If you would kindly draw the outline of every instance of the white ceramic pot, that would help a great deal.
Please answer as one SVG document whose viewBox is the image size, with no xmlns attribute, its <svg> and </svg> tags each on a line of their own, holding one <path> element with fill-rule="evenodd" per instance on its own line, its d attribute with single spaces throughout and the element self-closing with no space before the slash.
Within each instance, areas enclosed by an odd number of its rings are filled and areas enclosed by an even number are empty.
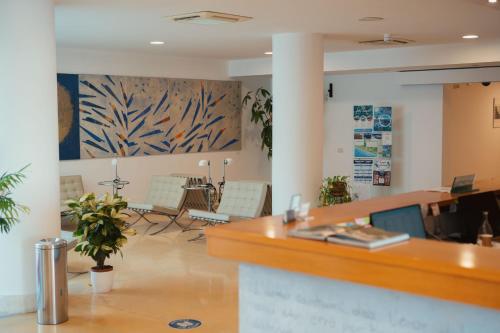
<svg viewBox="0 0 500 333">
<path fill-rule="evenodd" d="M 113 283 L 114 275 L 113 266 L 108 266 L 104 269 L 100 270 L 94 267 L 90 270 L 91 283 L 94 293 L 105 293 L 111 291 Z"/>
</svg>

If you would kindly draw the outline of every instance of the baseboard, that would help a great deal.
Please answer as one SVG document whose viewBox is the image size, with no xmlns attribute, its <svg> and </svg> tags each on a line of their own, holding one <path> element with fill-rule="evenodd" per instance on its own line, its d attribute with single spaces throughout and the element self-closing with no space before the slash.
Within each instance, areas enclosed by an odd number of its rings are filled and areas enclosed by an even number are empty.
<svg viewBox="0 0 500 333">
<path fill-rule="evenodd" d="M 0 318 L 13 315 L 18 314 L 33 312 L 36 310 L 35 303 L 35 294 L 29 295 L 0 295 Z"/>
</svg>

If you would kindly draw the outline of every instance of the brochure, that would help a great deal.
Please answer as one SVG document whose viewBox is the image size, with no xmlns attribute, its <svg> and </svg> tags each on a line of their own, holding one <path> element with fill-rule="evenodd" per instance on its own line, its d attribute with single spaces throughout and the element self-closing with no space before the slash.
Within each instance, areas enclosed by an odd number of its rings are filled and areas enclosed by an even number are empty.
<svg viewBox="0 0 500 333">
<path fill-rule="evenodd" d="M 406 233 L 390 232 L 377 228 L 375 228 L 370 225 L 359 225 L 352 223 L 341 225 L 322 225 L 309 228 L 291 230 L 287 233 L 293 237 L 326 241 L 334 243 L 359 247 L 370 249 L 373 249 L 401 242 L 409 239 L 409 235 Z"/>
</svg>

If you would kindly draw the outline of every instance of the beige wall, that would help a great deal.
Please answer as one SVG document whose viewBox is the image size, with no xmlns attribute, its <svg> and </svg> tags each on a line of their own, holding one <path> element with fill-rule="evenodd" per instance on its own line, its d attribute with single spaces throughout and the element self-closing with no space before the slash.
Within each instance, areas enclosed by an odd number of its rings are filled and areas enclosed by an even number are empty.
<svg viewBox="0 0 500 333">
<path fill-rule="evenodd" d="M 443 107 L 443 165 L 442 180 L 444 185 L 449 185 L 452 181 L 454 176 L 475 173 L 477 180 L 500 176 L 500 128 L 493 128 L 493 99 L 495 98 L 500 105 L 500 81 L 485 88 L 481 83 L 461 84 L 450 84 L 444 85 Z"/>
</svg>

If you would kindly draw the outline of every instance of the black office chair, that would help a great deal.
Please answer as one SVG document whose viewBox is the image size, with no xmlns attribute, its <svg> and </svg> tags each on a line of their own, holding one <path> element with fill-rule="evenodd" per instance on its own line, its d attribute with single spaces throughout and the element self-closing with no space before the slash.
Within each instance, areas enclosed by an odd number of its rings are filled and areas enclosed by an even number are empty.
<svg viewBox="0 0 500 333">
<path fill-rule="evenodd" d="M 496 197 L 495 192 L 486 192 L 477 194 L 459 197 L 458 202 L 458 210 L 457 210 L 463 229 L 462 242 L 467 243 L 476 243 L 477 239 L 478 231 L 483 221 L 483 212 L 488 210 L 488 218 L 493 230 L 494 236 L 500 236 L 500 211 Z"/>
<path fill-rule="evenodd" d="M 388 231 L 408 233 L 410 237 L 421 238 L 426 238 L 426 236 L 434 237 L 426 232 L 420 206 L 419 204 L 377 212 L 370 214 L 370 223 L 375 227 Z"/>
</svg>

